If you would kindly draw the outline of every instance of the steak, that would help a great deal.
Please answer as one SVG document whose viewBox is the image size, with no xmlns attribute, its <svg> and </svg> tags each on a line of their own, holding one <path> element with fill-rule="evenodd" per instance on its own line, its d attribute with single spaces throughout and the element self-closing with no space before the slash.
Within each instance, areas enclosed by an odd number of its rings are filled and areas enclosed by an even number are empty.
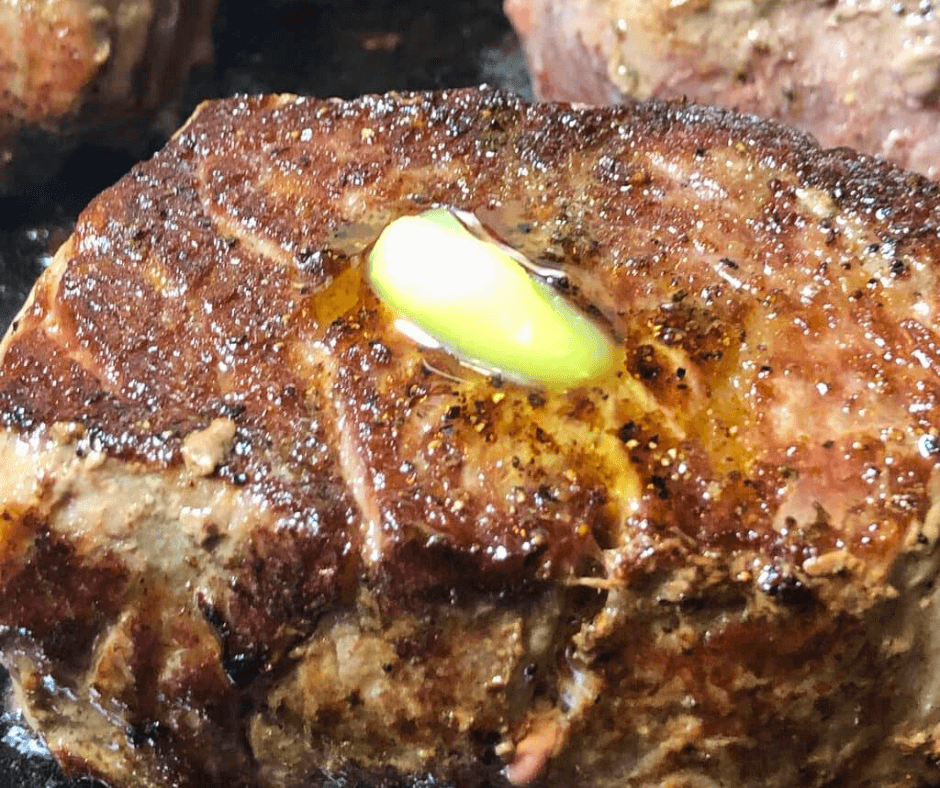
<svg viewBox="0 0 940 788">
<path fill-rule="evenodd" d="M 51 175 L 69 150 L 83 140 L 126 144 L 137 137 L 181 88 L 192 66 L 211 57 L 211 30 L 216 0 L 0 0 L 0 191 L 12 191 Z"/>
<path fill-rule="evenodd" d="M 505 0 L 505 8 L 524 43 L 536 93 L 543 99 L 604 104 L 636 99 L 681 97 L 774 118 L 811 132 L 826 146 L 843 145 L 881 156 L 933 177 L 940 175 L 940 113 L 940 18 L 930 1 L 875 2 L 852 0 L 698 0 L 691 2 L 668 0 Z"/>
<path fill-rule="evenodd" d="M 499 91 L 469 89 L 335 101 L 273 96 L 207 102 L 154 159 L 140 165 L 89 205 L 5 338 L 0 363 L 0 653 L 27 715 L 66 770 L 128 788 L 248 788 L 445 781 L 456 786 L 834 786 L 910 788 L 940 782 L 940 612 L 938 606 L 940 335 L 940 186 L 857 153 L 822 150 L 805 134 L 727 111 L 674 102 L 594 109 L 529 104 Z M 363 277 L 363 255 L 389 221 L 435 205 L 470 211 L 494 234 L 536 263 L 565 270 L 559 288 L 591 308 L 619 343 L 616 370 L 598 383 L 553 393 L 481 374 L 409 339 Z"/>
</svg>

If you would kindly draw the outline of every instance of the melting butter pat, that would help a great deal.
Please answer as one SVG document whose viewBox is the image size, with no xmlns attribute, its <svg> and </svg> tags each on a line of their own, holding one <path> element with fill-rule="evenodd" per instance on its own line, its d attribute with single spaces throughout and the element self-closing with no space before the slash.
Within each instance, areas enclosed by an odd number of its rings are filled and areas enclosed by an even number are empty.
<svg viewBox="0 0 940 788">
<path fill-rule="evenodd" d="M 514 380 L 562 389 L 584 384 L 609 372 L 615 362 L 614 343 L 593 321 L 546 284 L 534 278 L 503 246 L 473 235 L 450 209 L 441 208 L 393 221 L 380 236 L 368 257 L 369 278 L 378 295 L 400 314 L 464 361 Z"/>
</svg>

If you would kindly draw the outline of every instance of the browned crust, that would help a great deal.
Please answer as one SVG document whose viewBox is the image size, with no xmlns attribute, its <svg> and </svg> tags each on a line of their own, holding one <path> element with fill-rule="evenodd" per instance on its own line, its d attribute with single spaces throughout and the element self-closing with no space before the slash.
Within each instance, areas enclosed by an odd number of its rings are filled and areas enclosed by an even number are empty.
<svg viewBox="0 0 940 788">
<path fill-rule="evenodd" d="M 348 264 L 346 258 L 316 251 L 345 221 L 332 202 L 353 183 L 370 189 L 379 214 L 418 209 L 425 201 L 455 202 L 476 210 L 497 199 L 519 199 L 503 180 L 507 161 L 488 154 L 509 145 L 511 159 L 536 171 L 554 172 L 560 163 L 616 149 L 626 161 L 647 150 L 682 159 L 726 148 L 803 186 L 828 192 L 841 212 L 857 215 L 874 237 L 893 244 L 898 258 L 911 249 L 932 267 L 938 256 L 938 184 L 849 151 L 823 151 L 802 133 L 726 111 L 676 103 L 654 103 L 627 108 L 574 111 L 564 105 L 529 106 L 506 94 L 487 90 L 365 98 L 346 103 L 280 98 L 233 99 L 204 105 L 167 148 L 93 203 L 80 219 L 57 293 L 41 287 L 32 308 L 20 317 L 5 356 L 0 404 L 5 424 L 27 430 L 58 421 L 79 421 L 87 427 L 82 445 L 159 467 L 179 462 L 180 437 L 217 416 L 233 416 L 243 450 L 217 470 L 220 477 L 238 484 L 249 478 L 264 478 L 268 496 L 285 487 L 270 476 L 272 464 L 288 459 L 297 469 L 329 466 L 312 458 L 326 435 L 311 434 L 306 445 L 293 442 L 297 424 L 314 424 L 320 404 L 285 356 L 286 340 L 297 330 L 281 321 L 301 307 L 303 287 L 312 290 Z M 409 172 L 434 166 L 436 143 L 446 143 L 446 158 L 471 181 L 469 200 L 447 172 L 425 173 L 423 183 L 410 181 Z M 259 235 L 275 246 L 277 259 L 264 261 L 239 238 L 239 222 L 261 220 Z M 327 476 L 320 485 L 287 486 L 307 509 L 312 486 L 319 500 L 343 500 L 340 482 Z M 793 183 L 769 181 L 780 192 L 779 215 L 783 228 L 800 219 L 792 204 Z M 334 147 L 316 141 L 330 134 L 356 138 L 357 157 L 339 162 Z M 705 360 L 726 335 L 722 331 L 692 337 L 686 348 Z M 37 321 L 52 312 L 61 320 L 67 345 L 61 349 L 39 330 Z M 220 390 L 213 364 L 233 363 L 238 384 L 227 394 Z M 595 173 L 601 200 L 610 200 L 622 172 Z M 292 192 L 270 193 L 260 185 L 272 165 Z M 185 298 L 168 297 L 155 291 L 154 277 L 165 277 L 162 287 L 187 289 Z M 369 129 L 383 145 L 364 145 L 361 130 Z M 303 142 L 302 130 L 316 127 L 313 143 Z M 558 206 L 547 206 L 542 218 L 553 218 Z M 292 267 L 288 288 L 283 266 Z M 388 172 L 406 166 L 399 178 Z M 119 382 L 104 385 L 109 374 Z"/>
<path fill-rule="evenodd" d="M 555 588 L 564 599 L 558 661 L 535 694 L 559 704 L 561 678 L 588 662 L 611 692 L 583 701 L 598 713 L 571 725 L 572 754 L 558 757 L 551 780 L 573 780 L 610 736 L 610 758 L 632 736 L 619 729 L 631 704 L 676 716 L 685 696 L 703 709 L 705 739 L 761 749 L 783 734 L 791 744 L 764 764 L 769 774 L 817 742 L 762 689 L 784 675 L 798 683 L 815 670 L 833 681 L 819 695 L 852 689 L 865 709 L 878 697 L 878 670 L 905 670 L 902 658 L 881 654 L 869 621 L 895 616 L 902 555 L 929 551 L 935 537 L 921 532 L 931 503 L 940 367 L 935 320 L 915 318 L 913 304 L 938 304 L 940 190 L 927 180 L 849 151 L 821 151 L 807 135 L 734 113 L 673 102 L 594 111 L 525 103 L 499 91 L 371 96 L 350 102 L 274 97 L 238 98 L 204 105 L 165 149 L 91 204 L 5 341 L 0 382 L 0 419 L 12 434 L 47 437 L 56 424 L 79 424 L 67 450 L 123 462 L 136 473 L 184 474 L 181 443 L 219 418 L 235 423 L 234 445 L 210 479 L 263 500 L 275 516 L 217 559 L 208 536 L 200 559 L 215 572 L 185 604 L 200 643 L 219 643 L 213 676 L 224 670 L 233 697 L 257 700 L 295 664 L 290 653 L 336 611 L 354 609 L 366 588 L 383 624 L 413 614 L 431 628 L 440 610 L 467 609 L 483 598 L 523 609 Z M 553 397 L 476 377 L 440 353 L 422 354 L 391 330 L 389 312 L 356 276 L 352 259 L 387 221 L 436 202 L 475 211 L 527 254 L 566 265 L 577 296 L 595 303 L 624 343 L 623 369 L 606 384 Z M 708 755 L 678 746 L 661 768 L 691 768 Z M 516 742 L 538 739 L 539 721 L 502 720 Z M 791 389 L 810 402 L 788 421 L 774 410 Z M 364 496 L 349 483 L 349 454 L 360 460 L 369 482 Z M 858 659 L 841 679 L 831 637 Z M 485 482 L 461 499 L 466 467 L 481 469 Z M 846 757 L 850 769 L 865 763 L 867 739 Z M 279 707 L 267 710 L 272 728 L 295 720 Z M 904 715 L 901 701 L 884 714 L 889 729 Z M 859 410 L 858 421 L 836 421 L 842 404 Z M 27 617 L 0 606 L 0 624 Z M 445 767 L 453 775 L 468 761 L 464 751 Z M 473 740 L 471 762 L 493 743 Z M 858 381 L 877 383 L 878 399 L 868 397 Z M 811 785 L 826 784 L 825 767 L 815 767 Z M 798 300 L 811 283 L 820 299 Z M 417 737 L 404 721 L 394 735 Z M 6 561 L 14 578 L 23 558 Z"/>
</svg>

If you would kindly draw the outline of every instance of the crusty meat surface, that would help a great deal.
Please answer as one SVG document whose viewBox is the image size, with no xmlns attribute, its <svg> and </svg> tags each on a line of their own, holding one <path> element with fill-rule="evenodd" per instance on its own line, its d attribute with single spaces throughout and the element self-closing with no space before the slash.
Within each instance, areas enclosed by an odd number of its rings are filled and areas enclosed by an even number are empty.
<svg viewBox="0 0 940 788">
<path fill-rule="evenodd" d="M 82 140 L 127 144 L 142 133 L 168 101 L 176 96 L 194 63 L 207 61 L 211 53 L 211 30 L 216 0 L 0 0 L 0 191 L 13 191 L 49 176 L 67 152 Z"/>
<path fill-rule="evenodd" d="M 4 341 L 0 366 L 0 651 L 28 715 L 66 769 L 128 788 L 313 786 L 340 777 L 382 786 L 430 776 L 456 785 L 711 786 L 914 788 L 940 781 L 940 619 L 937 600 L 940 200 L 938 185 L 862 156 L 822 150 L 801 133 L 720 110 L 664 103 L 595 110 L 527 104 L 499 92 L 464 90 L 331 101 L 274 96 L 205 103 L 166 148 L 90 204 Z M 569 293 L 593 306 L 622 344 L 617 371 L 596 385 L 553 394 L 482 376 L 404 337 L 363 279 L 361 254 L 389 220 L 440 203 L 469 210 L 532 260 L 565 268 Z"/>
<path fill-rule="evenodd" d="M 774 118 L 810 132 L 826 146 L 842 145 L 881 156 L 932 177 L 940 176 L 940 18 L 935 3 L 910 0 L 691 0 L 505 0 L 505 9 L 523 41 L 537 94 L 541 99 L 602 104 L 638 99 L 680 97 Z"/>
</svg>

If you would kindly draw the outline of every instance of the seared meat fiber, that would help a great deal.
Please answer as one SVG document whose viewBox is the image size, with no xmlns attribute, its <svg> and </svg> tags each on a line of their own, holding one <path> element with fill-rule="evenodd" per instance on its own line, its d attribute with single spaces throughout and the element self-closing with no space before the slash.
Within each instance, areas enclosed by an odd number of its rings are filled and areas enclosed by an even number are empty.
<svg viewBox="0 0 940 788">
<path fill-rule="evenodd" d="M 210 35 L 216 0 L 0 0 L 0 191 L 11 190 L 48 176 L 68 150 L 81 140 L 94 136 L 95 141 L 128 142 L 141 132 L 167 102 L 176 95 L 193 64 L 208 59 L 211 49 Z"/>
<path fill-rule="evenodd" d="M 22 705 L 65 768 L 128 788 L 319 785 L 337 776 L 381 786 L 428 775 L 455 785 L 640 786 L 917 787 L 940 781 L 937 410 L 940 399 L 940 187 L 862 156 L 821 150 L 801 133 L 720 110 L 675 104 L 589 110 L 525 103 L 496 91 L 464 91 L 328 101 L 279 96 L 206 103 L 168 146 L 91 204 L 4 341 L 0 380 L 0 644 Z M 623 347 L 617 373 L 597 385 L 555 394 L 482 377 L 439 350 L 422 349 L 393 327 L 394 316 L 363 281 L 361 252 L 390 220 L 434 204 L 466 209 L 532 260 L 567 269 L 567 290 L 596 308 Z"/>
<path fill-rule="evenodd" d="M 917 0 L 693 0 L 505 0 L 505 8 L 524 42 L 536 93 L 545 99 L 602 104 L 634 99 L 682 97 L 782 120 L 812 133 L 825 145 L 843 145 L 882 156 L 933 177 L 940 176 L 940 17 L 934 3 Z"/>
</svg>

